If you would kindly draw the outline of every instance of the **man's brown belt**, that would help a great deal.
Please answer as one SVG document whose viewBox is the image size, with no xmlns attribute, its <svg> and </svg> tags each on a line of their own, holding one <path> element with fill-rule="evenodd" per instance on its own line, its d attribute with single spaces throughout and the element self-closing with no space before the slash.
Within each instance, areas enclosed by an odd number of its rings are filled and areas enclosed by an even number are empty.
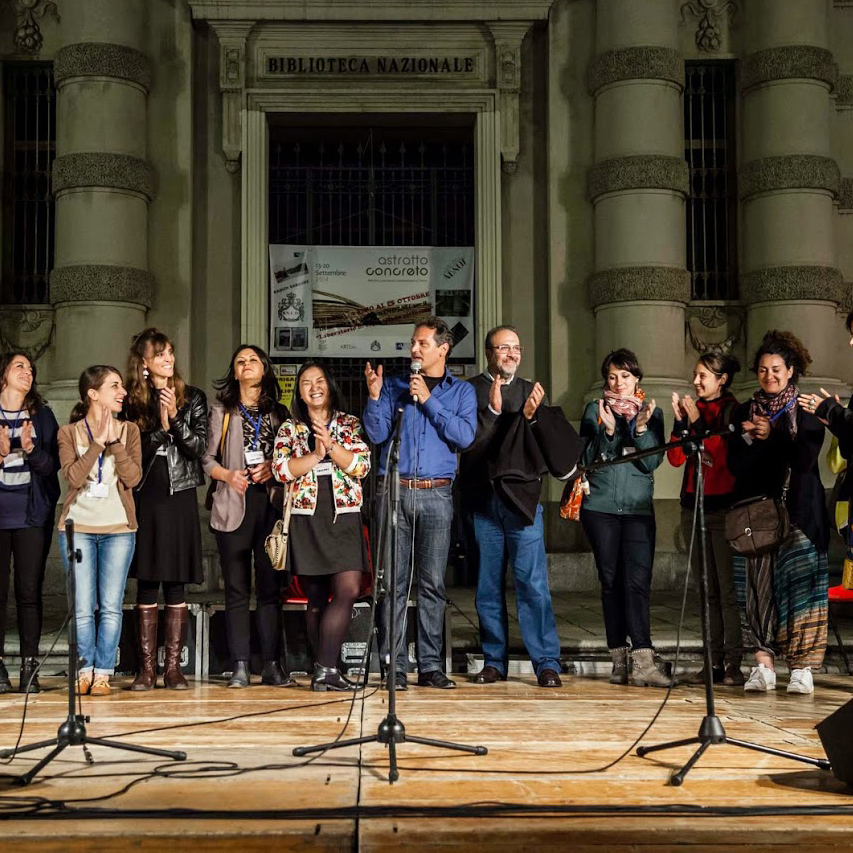
<svg viewBox="0 0 853 853">
<path fill-rule="evenodd" d="M 452 481 L 450 478 L 422 479 L 407 479 L 401 478 L 400 483 L 404 488 L 413 489 L 430 489 L 447 486 L 451 485 Z"/>
</svg>

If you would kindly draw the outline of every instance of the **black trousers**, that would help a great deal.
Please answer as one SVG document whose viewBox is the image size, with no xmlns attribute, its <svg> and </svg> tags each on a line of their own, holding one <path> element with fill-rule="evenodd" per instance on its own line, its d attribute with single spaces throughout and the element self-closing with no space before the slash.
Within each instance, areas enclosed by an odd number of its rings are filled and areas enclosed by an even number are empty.
<svg viewBox="0 0 853 853">
<path fill-rule="evenodd" d="M 623 515 L 591 511 L 581 509 L 581 523 L 592 547 L 601 586 L 602 603 L 608 647 L 613 649 L 631 645 L 634 649 L 651 648 L 650 623 L 650 594 L 655 545 L 656 525 L 654 515 Z"/>
<path fill-rule="evenodd" d="M 243 521 L 237 530 L 228 533 L 216 532 L 216 538 L 225 586 L 227 633 L 230 653 L 234 661 L 250 659 L 250 598 L 252 587 L 252 563 L 254 558 L 256 602 L 256 622 L 263 660 L 278 660 L 281 652 L 281 629 L 280 574 L 273 569 L 264 549 L 264 543 L 278 517 L 268 498 L 266 489 L 251 485 L 246 493 L 246 509 Z"/>
<path fill-rule="evenodd" d="M 47 554 L 50 543 L 50 532 L 44 527 L 30 527 L 11 530 L 0 530 L 0 656 L 4 655 L 8 597 L 12 565 L 14 561 L 14 585 L 20 643 L 21 657 L 37 657 L 42 625 L 42 591 Z"/>
</svg>

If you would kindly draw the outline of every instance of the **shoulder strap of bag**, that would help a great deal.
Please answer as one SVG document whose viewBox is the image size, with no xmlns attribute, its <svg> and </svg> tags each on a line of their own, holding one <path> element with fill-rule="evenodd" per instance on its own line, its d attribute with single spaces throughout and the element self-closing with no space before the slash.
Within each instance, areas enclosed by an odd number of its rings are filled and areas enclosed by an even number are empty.
<svg viewBox="0 0 853 853">
<path fill-rule="evenodd" d="M 284 506 L 283 519 L 283 526 L 284 530 L 288 530 L 290 521 L 294 495 L 295 495 L 297 479 L 294 479 L 288 488 Z"/>
<path fill-rule="evenodd" d="M 223 420 L 223 427 L 220 441 L 219 452 L 219 460 L 222 461 L 227 432 L 230 420 L 230 411 L 226 411 Z"/>
</svg>

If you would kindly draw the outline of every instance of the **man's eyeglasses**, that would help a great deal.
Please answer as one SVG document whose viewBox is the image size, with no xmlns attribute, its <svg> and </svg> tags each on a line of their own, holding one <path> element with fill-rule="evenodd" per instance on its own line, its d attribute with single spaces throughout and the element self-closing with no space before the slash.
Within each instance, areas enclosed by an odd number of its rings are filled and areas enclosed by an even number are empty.
<svg viewBox="0 0 853 853">
<path fill-rule="evenodd" d="M 503 355 L 506 355 L 510 353 L 521 355 L 524 351 L 524 347 L 517 345 L 514 346 L 506 345 L 495 346 L 489 348 L 492 350 L 498 352 Z"/>
</svg>

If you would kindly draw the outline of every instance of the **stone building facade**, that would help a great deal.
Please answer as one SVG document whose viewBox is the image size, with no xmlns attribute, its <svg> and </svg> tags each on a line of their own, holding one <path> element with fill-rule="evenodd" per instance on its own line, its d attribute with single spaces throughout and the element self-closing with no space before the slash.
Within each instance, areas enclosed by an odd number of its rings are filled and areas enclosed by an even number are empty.
<svg viewBox="0 0 853 853">
<path fill-rule="evenodd" d="M 5 75 L 29 64 L 51 63 L 56 102 L 52 185 L 55 221 L 48 294 L 37 305 L 14 296 L 4 281 L 0 321 L 1 341 L 33 347 L 49 397 L 61 421 L 71 407 L 80 369 L 97 362 L 123 364 L 131 334 L 152 323 L 172 334 L 184 374 L 207 391 L 241 340 L 267 345 L 271 128 L 377 124 L 466 126 L 472 139 L 477 337 L 498 321 L 515 323 L 526 346 L 524 374 L 537 377 L 573 419 L 599 388 L 598 367 L 606 352 L 621 345 L 638 351 L 646 373 L 644 387 L 667 411 L 670 392 L 686 389 L 698 347 L 725 344 L 744 360 L 767 328 L 790 328 L 803 337 L 814 356 L 813 375 L 805 383 L 848 394 L 853 372 L 842 319 L 853 306 L 853 2 L 847 0 L 312 0 L 14 0 L 0 9 L 0 67 Z M 728 67 L 733 83 L 729 102 L 732 180 L 737 179 L 729 234 L 732 278 L 725 293 L 698 293 L 687 214 L 703 169 L 690 161 L 686 139 L 685 80 L 691 67 Z M 549 544 L 555 577 L 593 578 L 576 528 L 557 520 L 557 486 L 549 493 Z M 661 581 L 679 561 L 675 537 L 679 473 L 663 466 L 657 479 Z M 7 143 L 2 166 L 7 188 L 16 167 Z M 0 226 L 7 235 L 14 210 L 6 204 Z M 744 373 L 737 392 L 750 393 L 754 378 Z"/>
</svg>

